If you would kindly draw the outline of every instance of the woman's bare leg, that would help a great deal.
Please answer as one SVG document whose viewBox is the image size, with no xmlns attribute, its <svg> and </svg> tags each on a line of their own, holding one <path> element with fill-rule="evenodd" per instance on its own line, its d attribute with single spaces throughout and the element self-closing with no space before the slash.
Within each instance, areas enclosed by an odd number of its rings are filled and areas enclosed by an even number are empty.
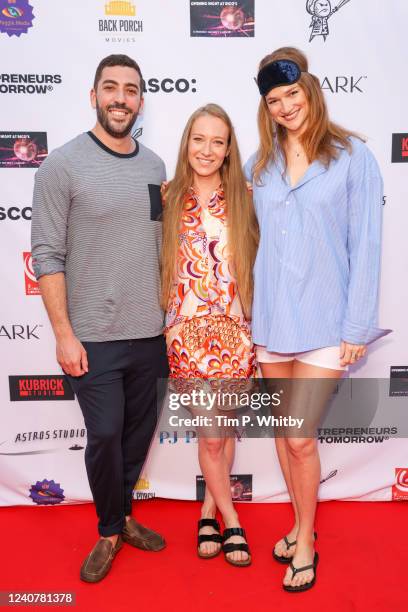
<svg viewBox="0 0 408 612">
<path fill-rule="evenodd" d="M 320 480 L 320 461 L 315 437 L 300 438 L 292 437 L 286 437 L 285 441 L 287 449 L 287 457 L 294 498 L 298 515 L 298 524 L 297 543 L 292 562 L 296 568 L 312 564 L 314 556 L 314 525 L 318 491 Z M 342 376 L 343 371 L 314 366 L 295 361 L 293 372 L 293 379 L 333 379 L 333 389 L 334 381 Z M 297 574 L 292 579 L 292 572 L 289 567 L 283 580 L 285 585 L 299 586 L 311 581 L 313 577 L 313 569 Z M 330 392 L 330 380 L 320 385 L 322 389 L 321 398 L 321 406 L 312 406 L 316 413 L 322 413 L 327 402 L 327 397 Z M 316 386 L 320 382 L 316 380 Z"/>
<path fill-rule="evenodd" d="M 296 502 L 293 491 L 287 451 L 286 438 L 275 435 L 275 445 L 280 465 L 292 504 L 294 516 L 294 523 L 289 531 L 288 530 L 285 534 L 290 543 L 296 540 L 299 526 L 299 517 Z M 283 379 L 292 378 L 293 374 L 294 361 L 289 362 L 271 363 L 261 363 L 262 376 L 266 379 Z M 284 556 L 289 558 L 293 556 L 295 549 L 294 545 L 288 549 L 283 537 L 275 545 L 274 552 L 280 556 Z"/>
<path fill-rule="evenodd" d="M 199 460 L 202 472 L 206 482 L 206 487 L 209 491 L 216 506 L 222 514 L 223 520 L 226 528 L 235 527 L 240 527 L 239 518 L 232 501 L 230 481 L 230 470 L 231 466 L 230 461 L 233 454 L 233 448 L 236 441 L 232 438 L 215 438 L 201 437 L 199 440 Z M 248 556 L 246 552 L 242 551 L 237 551 L 227 554 L 233 561 L 242 561 L 246 560 Z M 228 541 L 232 543 L 239 543 L 244 541 L 242 537 L 238 536 L 233 536 Z"/>
</svg>

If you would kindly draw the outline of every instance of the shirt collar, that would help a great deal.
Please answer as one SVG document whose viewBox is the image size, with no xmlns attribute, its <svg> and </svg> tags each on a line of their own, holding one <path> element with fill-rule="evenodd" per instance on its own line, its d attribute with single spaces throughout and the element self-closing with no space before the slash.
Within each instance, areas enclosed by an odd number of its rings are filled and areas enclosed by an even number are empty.
<svg viewBox="0 0 408 612">
<path fill-rule="evenodd" d="M 282 178 L 291 189 L 296 189 L 300 187 L 306 183 L 327 171 L 327 167 L 319 160 L 315 160 L 310 164 L 305 173 L 300 179 L 294 186 L 290 185 L 285 165 L 285 162 L 283 154 L 279 147 L 276 150 L 276 156 L 275 163 L 278 170 Z"/>
</svg>

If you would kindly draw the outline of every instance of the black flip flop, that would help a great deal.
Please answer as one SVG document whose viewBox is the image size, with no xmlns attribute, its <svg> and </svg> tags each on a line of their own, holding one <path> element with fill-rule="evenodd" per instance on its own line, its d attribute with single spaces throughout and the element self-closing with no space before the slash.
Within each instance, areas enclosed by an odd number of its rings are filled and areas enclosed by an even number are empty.
<svg viewBox="0 0 408 612">
<path fill-rule="evenodd" d="M 299 586 L 282 585 L 284 590 L 288 592 L 303 592 L 308 590 L 312 588 L 316 581 L 316 574 L 317 566 L 319 559 L 318 553 L 315 552 L 313 563 L 310 565 L 299 568 L 295 568 L 292 562 L 290 562 L 290 568 L 292 571 L 292 579 L 298 573 L 311 569 L 313 569 L 314 573 L 313 579 L 309 582 Z"/>
<path fill-rule="evenodd" d="M 282 555 L 278 555 L 276 554 L 274 549 L 273 548 L 272 554 L 274 559 L 278 562 L 282 564 L 289 564 L 291 561 L 292 557 L 287 557 Z M 286 545 L 286 549 L 288 550 L 293 546 L 297 544 L 297 540 L 293 541 L 294 542 L 289 542 L 287 536 L 284 536 L 284 540 Z M 317 540 L 317 532 L 314 532 L 314 539 Z"/>
<path fill-rule="evenodd" d="M 198 530 L 204 527 L 212 527 L 219 533 L 209 534 L 199 534 L 197 542 L 197 553 L 200 558 L 204 559 L 208 559 L 216 557 L 221 551 L 222 546 L 214 553 L 207 554 L 200 552 L 200 544 L 204 542 L 213 542 L 218 543 L 222 545 L 223 539 L 220 533 L 220 525 L 216 519 L 211 519 L 206 518 L 198 520 Z"/>
</svg>

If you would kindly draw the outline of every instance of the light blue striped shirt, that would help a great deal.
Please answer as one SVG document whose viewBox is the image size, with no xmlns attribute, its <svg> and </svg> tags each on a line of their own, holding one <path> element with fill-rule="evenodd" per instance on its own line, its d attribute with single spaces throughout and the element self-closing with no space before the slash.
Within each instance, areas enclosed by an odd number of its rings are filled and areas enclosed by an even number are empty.
<svg viewBox="0 0 408 612">
<path fill-rule="evenodd" d="M 339 144 L 339 156 L 326 167 L 319 161 L 314 161 L 296 185 L 292 188 L 280 153 L 261 176 L 261 184 L 254 183 L 252 169 L 256 159 L 255 153 L 244 166 L 247 179 L 253 182 L 254 203 L 260 227 L 261 238 L 254 269 L 255 288 L 252 321 L 253 341 L 271 351 L 285 353 L 298 352 L 339 345 L 342 340 L 355 344 L 367 344 L 390 332 L 376 328 L 377 322 L 383 183 L 377 162 L 367 146 L 357 138 L 351 137 L 352 153 Z"/>
</svg>

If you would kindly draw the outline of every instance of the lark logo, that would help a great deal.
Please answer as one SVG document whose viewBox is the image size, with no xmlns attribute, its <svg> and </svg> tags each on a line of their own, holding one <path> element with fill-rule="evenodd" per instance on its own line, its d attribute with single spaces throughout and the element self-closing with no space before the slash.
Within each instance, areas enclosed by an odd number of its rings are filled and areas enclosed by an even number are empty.
<svg viewBox="0 0 408 612">
<path fill-rule="evenodd" d="M 396 501 L 408 501 L 408 468 L 395 468 L 395 482 L 392 488 L 392 499 Z"/>
<path fill-rule="evenodd" d="M 328 19 L 351 0 L 341 0 L 337 5 L 333 7 L 333 3 L 329 0 L 307 0 L 306 5 L 306 9 L 309 14 L 312 15 L 312 20 L 310 24 L 311 31 L 309 41 L 310 42 L 316 37 L 321 36 L 325 42 L 329 32 Z"/>
<path fill-rule="evenodd" d="M 408 133 L 396 133 L 392 135 L 392 163 L 408 163 Z"/>
<path fill-rule="evenodd" d="M 131 4 L 131 2 L 123 1 L 111 1 L 105 5 L 105 15 L 110 16 L 108 15 L 131 16 L 135 16 L 136 12 L 135 5 Z"/>
<path fill-rule="evenodd" d="M 56 400 L 74 400 L 74 394 L 65 376 L 61 375 L 23 375 L 19 376 L 9 376 L 10 401 L 33 401 Z"/>
<path fill-rule="evenodd" d="M 360 76 L 345 76 L 341 75 L 332 77 L 325 76 L 321 82 L 321 89 L 335 94 L 340 93 L 356 93 L 354 92 L 364 93 L 363 85 L 366 78 L 368 77 L 364 75 Z"/>
<path fill-rule="evenodd" d="M 0 325 L 0 338 L 6 338 L 11 341 L 16 340 L 39 340 L 39 330 L 43 326 L 38 324 L 36 325 L 24 324 L 26 325 L 16 324 L 12 324 L 8 325 Z"/>
</svg>

